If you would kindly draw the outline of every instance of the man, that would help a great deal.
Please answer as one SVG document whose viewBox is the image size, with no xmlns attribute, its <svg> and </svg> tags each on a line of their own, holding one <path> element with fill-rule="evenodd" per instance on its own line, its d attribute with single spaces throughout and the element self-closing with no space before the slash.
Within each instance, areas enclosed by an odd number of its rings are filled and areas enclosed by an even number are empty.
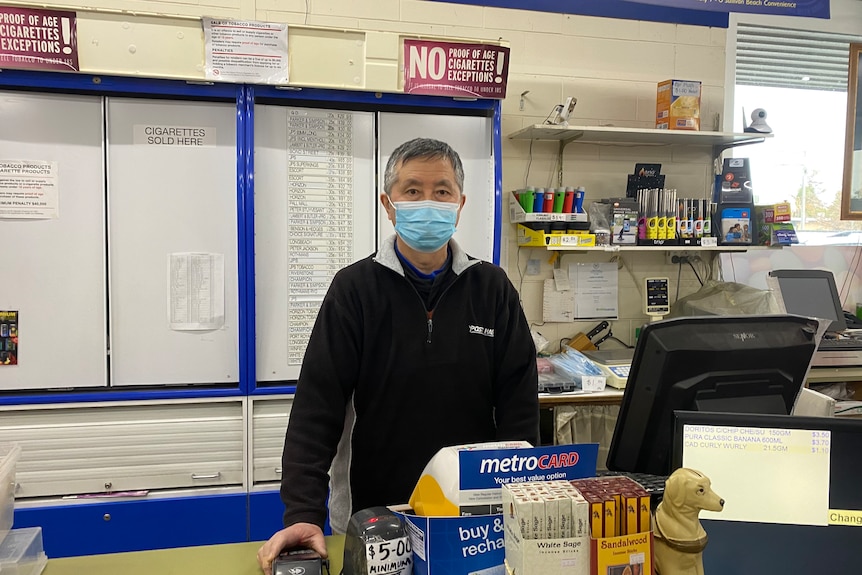
<svg viewBox="0 0 862 575">
<path fill-rule="evenodd" d="M 443 446 L 498 440 L 538 441 L 538 409 L 535 349 L 516 291 L 500 267 L 468 257 L 452 238 L 465 202 L 463 165 L 457 153 L 447 144 L 436 140 L 416 139 L 398 146 L 387 163 L 381 202 L 396 231 L 375 254 L 340 271 L 334 279 L 319 312 L 303 361 L 284 445 L 281 489 L 285 527 L 260 548 L 257 560 L 269 575 L 272 561 L 284 548 L 308 547 L 326 556 L 322 527 L 326 518 L 327 487 L 331 480 L 329 506 L 332 531 L 345 532 L 351 513 L 373 506 L 406 503 L 426 463 Z"/>
</svg>

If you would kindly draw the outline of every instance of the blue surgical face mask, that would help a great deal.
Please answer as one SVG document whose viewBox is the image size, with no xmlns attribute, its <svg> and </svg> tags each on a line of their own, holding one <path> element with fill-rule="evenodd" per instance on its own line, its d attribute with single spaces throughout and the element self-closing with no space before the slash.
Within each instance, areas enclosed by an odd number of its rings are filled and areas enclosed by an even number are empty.
<svg viewBox="0 0 862 575">
<path fill-rule="evenodd" d="M 395 231 L 404 242 L 411 248 L 417 251 L 427 253 L 433 253 L 445 246 L 454 233 L 460 204 L 430 200 L 418 201 L 392 202 L 395 209 Z"/>
</svg>

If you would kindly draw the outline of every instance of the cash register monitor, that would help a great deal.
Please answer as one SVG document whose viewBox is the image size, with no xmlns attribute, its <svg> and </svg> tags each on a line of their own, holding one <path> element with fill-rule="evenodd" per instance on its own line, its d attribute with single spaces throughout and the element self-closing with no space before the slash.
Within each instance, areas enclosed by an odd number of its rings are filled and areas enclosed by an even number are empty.
<svg viewBox="0 0 862 575">
<path fill-rule="evenodd" d="M 787 313 L 805 316 L 827 319 L 831 321 L 827 331 L 834 332 L 840 332 L 847 329 L 842 307 L 836 284 L 832 272 L 827 270 L 807 270 L 788 269 L 771 271 L 769 275 L 776 281 Z"/>
<path fill-rule="evenodd" d="M 609 470 L 660 475 L 671 473 L 671 455 L 674 410 L 746 413 L 789 414 L 799 393 L 816 347 L 817 320 L 793 315 L 683 317 L 651 323 L 644 327 L 638 340 L 609 451 L 607 466 Z"/>
<path fill-rule="evenodd" d="M 673 452 L 676 465 L 697 469 L 710 478 L 713 490 L 726 501 L 720 513 L 701 511 L 700 519 L 710 539 L 703 555 L 704 572 L 725 575 L 741 575 L 767 573 L 794 574 L 859 572 L 859 544 L 862 539 L 862 492 L 859 488 L 862 466 L 859 450 L 862 443 L 862 420 L 839 417 L 810 417 L 694 412 L 677 412 Z"/>
</svg>

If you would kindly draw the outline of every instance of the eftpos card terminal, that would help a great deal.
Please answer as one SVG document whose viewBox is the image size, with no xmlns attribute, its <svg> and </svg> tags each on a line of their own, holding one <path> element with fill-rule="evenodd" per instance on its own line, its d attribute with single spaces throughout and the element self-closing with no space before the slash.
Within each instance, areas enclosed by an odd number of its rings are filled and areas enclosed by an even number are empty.
<svg viewBox="0 0 862 575">
<path fill-rule="evenodd" d="M 323 559 L 318 553 L 310 549 L 292 549 L 282 553 L 273 561 L 272 570 L 273 575 L 329 575 L 329 563 L 327 559 Z"/>
</svg>

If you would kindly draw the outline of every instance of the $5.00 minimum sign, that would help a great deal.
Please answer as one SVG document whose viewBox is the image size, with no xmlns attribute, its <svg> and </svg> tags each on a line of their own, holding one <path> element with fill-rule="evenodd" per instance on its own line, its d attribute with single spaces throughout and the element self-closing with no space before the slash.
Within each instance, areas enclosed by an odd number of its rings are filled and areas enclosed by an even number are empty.
<svg viewBox="0 0 862 575">
<path fill-rule="evenodd" d="M 413 565 L 411 544 L 408 537 L 401 537 L 396 539 L 371 542 L 365 545 L 367 573 L 377 575 L 411 575 Z"/>
</svg>

